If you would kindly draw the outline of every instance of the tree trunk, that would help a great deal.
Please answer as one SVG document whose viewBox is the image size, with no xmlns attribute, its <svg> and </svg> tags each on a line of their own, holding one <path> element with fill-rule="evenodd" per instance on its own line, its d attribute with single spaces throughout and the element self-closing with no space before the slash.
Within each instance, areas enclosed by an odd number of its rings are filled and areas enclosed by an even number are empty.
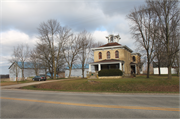
<svg viewBox="0 0 180 119">
<path fill-rule="evenodd" d="M 84 79 L 84 59 L 83 59 L 83 63 L 82 63 L 82 75 Z M 84 57 L 83 57 L 84 58 Z"/>
<path fill-rule="evenodd" d="M 82 68 L 82 75 L 84 79 L 84 65 Z"/>
<path fill-rule="evenodd" d="M 149 59 L 150 61 L 149 53 L 147 49 L 146 53 L 147 51 L 147 61 L 148 59 L 147 66 L 147 78 L 149 78 L 149 73 L 150 63 Z"/>
<path fill-rule="evenodd" d="M 53 64 L 54 66 L 54 75 L 53 79 L 56 79 L 56 71 L 55 60 Z"/>
<path fill-rule="evenodd" d="M 18 84 L 18 77 L 17 79 L 18 76 L 17 65 L 16 63 L 16 81 Z"/>
<path fill-rule="evenodd" d="M 159 77 L 161 74 L 160 65 L 159 67 L 158 65 Z"/>
<path fill-rule="evenodd" d="M 177 71 L 177 75 L 179 78 L 179 68 L 180 70 L 179 64 L 180 60 L 179 62 L 179 57 L 177 63 L 178 61 L 178 65 L 177 69 L 178 67 Z"/>
<path fill-rule="evenodd" d="M 35 69 L 35 73 L 37 77 L 38 75 L 38 69 Z"/>
<path fill-rule="evenodd" d="M 24 69 L 22 69 L 22 78 L 24 82 Z"/>
<path fill-rule="evenodd" d="M 72 65 L 69 69 L 69 79 L 71 75 Z"/>
<path fill-rule="evenodd" d="M 171 65 L 169 65 L 168 68 L 168 79 L 172 79 L 171 70 Z"/>
<path fill-rule="evenodd" d="M 149 69 L 150 65 L 148 60 L 147 66 L 148 64 L 147 69 L 147 78 L 149 78 Z"/>
<path fill-rule="evenodd" d="M 51 79 L 53 79 L 53 72 L 51 72 Z"/>
<path fill-rule="evenodd" d="M 177 69 L 177 77 L 179 77 L 179 66 Z"/>
<path fill-rule="evenodd" d="M 177 61 L 177 75 L 179 78 L 179 68 L 180 70 L 179 63 L 180 63 L 179 59 L 180 53 L 179 52 L 177 53 L 178 55 L 176 56 L 177 58 L 176 57 Z M 179 42 L 178 43 L 179 45 Z"/>
<path fill-rule="evenodd" d="M 159 59 L 158 66 L 159 75 L 161 75 L 160 65 L 160 61 Z"/>
</svg>

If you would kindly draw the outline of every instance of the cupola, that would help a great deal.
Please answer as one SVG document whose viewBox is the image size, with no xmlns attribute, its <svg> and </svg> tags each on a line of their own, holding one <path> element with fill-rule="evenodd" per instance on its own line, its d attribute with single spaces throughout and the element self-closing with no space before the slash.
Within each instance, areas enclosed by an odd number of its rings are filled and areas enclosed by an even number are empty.
<svg viewBox="0 0 180 119">
<path fill-rule="evenodd" d="M 117 42 L 118 43 L 120 39 L 121 39 L 119 35 L 114 35 L 110 34 L 110 35 L 106 37 L 108 39 L 108 43 L 112 43 Z"/>
</svg>

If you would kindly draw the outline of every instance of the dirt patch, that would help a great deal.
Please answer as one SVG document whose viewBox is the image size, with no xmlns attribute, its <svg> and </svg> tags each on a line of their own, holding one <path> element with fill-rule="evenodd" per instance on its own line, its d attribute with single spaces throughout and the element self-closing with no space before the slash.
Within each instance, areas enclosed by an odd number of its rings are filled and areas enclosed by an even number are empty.
<svg viewBox="0 0 180 119">
<path fill-rule="evenodd" d="M 94 84 L 99 84 L 101 82 L 98 81 L 88 80 L 89 83 L 93 85 Z"/>
<path fill-rule="evenodd" d="M 1 83 L 1 86 L 12 85 L 13 85 L 18 83 L 10 82 L 6 82 L 4 83 L 5 82 Z"/>
<path fill-rule="evenodd" d="M 0 80 L 3 81 L 10 81 L 10 78 L 1 78 Z"/>
</svg>

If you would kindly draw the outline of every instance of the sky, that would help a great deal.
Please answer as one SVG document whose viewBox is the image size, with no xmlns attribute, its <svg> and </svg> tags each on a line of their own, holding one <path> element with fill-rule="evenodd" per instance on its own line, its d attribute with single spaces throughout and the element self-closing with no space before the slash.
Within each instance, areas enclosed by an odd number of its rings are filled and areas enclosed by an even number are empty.
<svg viewBox="0 0 180 119">
<path fill-rule="evenodd" d="M 80 32 L 85 30 L 91 33 L 95 41 L 100 41 L 106 44 L 108 39 L 104 38 L 110 34 L 118 35 L 119 34 L 121 38 L 119 42 L 120 44 L 125 45 L 132 49 L 135 53 L 137 48 L 134 44 L 135 40 L 132 37 L 130 30 L 130 22 L 126 17 L 134 8 L 145 4 L 145 0 L 0 0 L 0 47 L 0 74 L 10 74 L 8 69 L 11 64 L 8 60 L 12 57 L 13 49 L 19 44 L 28 44 L 31 50 L 35 45 L 38 40 L 37 35 L 38 37 L 38 32 L 37 27 L 38 29 L 40 23 L 45 22 L 50 19 L 54 19 L 58 21 L 62 26 L 67 26 L 72 29 L 73 32 Z"/>
</svg>

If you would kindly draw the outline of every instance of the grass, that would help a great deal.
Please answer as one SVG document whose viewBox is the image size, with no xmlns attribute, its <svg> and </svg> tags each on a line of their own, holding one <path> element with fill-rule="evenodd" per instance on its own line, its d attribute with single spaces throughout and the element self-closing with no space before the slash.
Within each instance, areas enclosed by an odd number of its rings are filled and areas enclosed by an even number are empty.
<svg viewBox="0 0 180 119">
<path fill-rule="evenodd" d="M 58 79 L 47 78 L 47 80 L 57 80 L 66 79 L 64 78 L 56 78 Z"/>
<path fill-rule="evenodd" d="M 13 81 L 1 81 L 1 86 L 10 85 L 12 85 L 24 83 L 29 83 L 34 81 L 28 80 L 24 80 L 26 81 L 17 81 L 19 82 Z"/>
<path fill-rule="evenodd" d="M 82 92 L 110 92 L 129 93 L 179 93 L 179 80 L 177 76 L 172 76 L 174 77 L 170 80 L 167 79 L 167 76 L 153 76 L 152 74 L 148 80 L 145 75 L 144 77 L 142 74 L 142 76 L 138 76 L 135 78 L 131 78 L 111 79 L 80 79 L 63 81 L 46 83 L 42 84 L 35 85 L 24 87 L 23 88 L 23 89 L 42 90 L 62 91 Z"/>
<path fill-rule="evenodd" d="M 160 74 L 162 75 L 156 74 L 152 74 L 155 76 L 168 76 L 168 74 Z M 170 74 L 173 76 L 179 76 L 176 74 Z"/>
</svg>

